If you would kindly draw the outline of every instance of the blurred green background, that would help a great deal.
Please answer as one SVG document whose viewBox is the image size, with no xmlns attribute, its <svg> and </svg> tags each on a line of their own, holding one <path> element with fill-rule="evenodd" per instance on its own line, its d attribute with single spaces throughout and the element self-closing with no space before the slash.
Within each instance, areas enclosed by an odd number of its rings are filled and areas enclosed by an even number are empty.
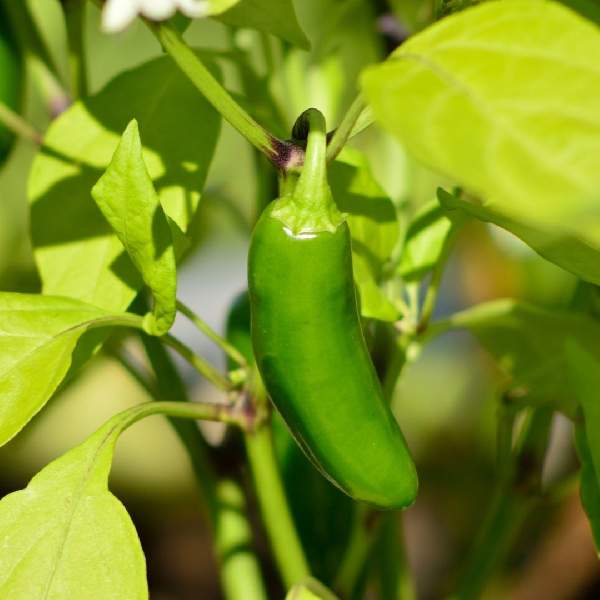
<svg viewBox="0 0 600 600">
<path fill-rule="evenodd" d="M 420 598 L 441 598 L 450 588 L 482 520 L 494 478 L 496 409 L 501 375 L 485 352 L 467 335 L 452 334 L 435 341 L 408 365 L 395 392 L 394 409 L 415 455 L 422 482 L 418 503 L 405 513 L 404 530 Z M 119 444 L 111 478 L 113 490 L 131 512 L 146 550 L 152 600 L 220 597 L 208 532 L 201 519 L 196 491 L 187 458 L 166 422 L 157 417 L 142 422 L 127 432 Z M 421 1 L 299 0 L 295 2 L 301 25 L 312 42 L 311 53 L 288 48 L 268 84 L 278 102 L 281 125 L 290 128 L 297 115 L 310 105 L 320 108 L 333 126 L 355 95 L 357 75 L 365 65 L 381 60 L 408 32 L 421 28 L 432 16 L 431 4 Z M 194 250 L 179 274 L 179 296 L 220 332 L 231 300 L 245 285 L 246 253 L 257 193 L 263 189 L 265 174 L 258 181 L 251 147 L 225 123 L 201 203 Z M 514 544 L 508 563 L 487 593 L 490 598 L 594 598 L 600 593 L 598 566 L 588 526 L 579 505 L 575 480 L 527 521 Z M 15 440 L 0 450 L 0 490 L 4 494 L 22 487 L 40 467 L 81 441 L 113 413 L 144 400 L 144 393 L 109 356 L 99 355 Z M 545 261 L 507 233 L 480 223 L 470 223 L 461 233 L 444 278 L 437 314 L 442 316 L 484 300 L 511 295 L 552 307 L 566 304 L 574 291 L 575 278 Z M 0 171 L 0 289 L 6 291 L 39 291 L 28 231 L 27 176 L 35 150 L 31 142 L 21 139 Z M 397 143 L 373 126 L 351 143 L 366 153 L 376 177 L 406 219 L 433 196 L 441 180 L 412 161 Z M 91 94 L 117 74 L 162 53 L 158 43 L 139 21 L 122 34 L 108 36 L 100 33 L 99 12 L 90 2 L 87 13 L 87 58 Z M 43 132 L 56 112 L 67 105 L 68 97 L 38 64 L 29 64 L 22 115 Z M 265 70 L 259 49 L 265 40 L 254 31 L 232 31 L 214 20 L 195 21 L 185 35 L 190 45 L 227 52 L 234 44 L 254 57 L 258 72 Z M 58 0 L 27 1 L 66 81 L 67 67 L 64 24 Z M 557 417 L 544 474 L 549 480 L 576 468 L 569 424 Z M 176 322 L 175 333 L 220 368 L 225 359 L 182 321 Z M 235 456 L 240 451 L 235 442 L 223 442 L 223 431 L 216 425 L 204 430 L 212 445 L 222 445 L 223 469 L 244 469 Z M 181 365 L 193 396 L 206 399 L 218 393 Z M 258 543 L 275 595 L 282 592 L 269 564 L 265 539 L 258 524 Z M 225 59 L 221 63 L 229 90 L 241 91 L 239 72 Z M 276 57 L 282 44 L 267 37 Z M 378 598 L 377 586 L 366 589 L 367 597 Z"/>
</svg>

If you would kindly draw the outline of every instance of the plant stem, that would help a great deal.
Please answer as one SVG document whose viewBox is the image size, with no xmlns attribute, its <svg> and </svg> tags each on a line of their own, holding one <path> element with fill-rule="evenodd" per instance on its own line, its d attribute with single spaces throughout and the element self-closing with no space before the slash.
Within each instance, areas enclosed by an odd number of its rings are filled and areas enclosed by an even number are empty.
<svg viewBox="0 0 600 600">
<path fill-rule="evenodd" d="M 86 58 L 84 38 L 85 16 L 86 18 L 85 4 L 85 0 L 62 0 L 65 17 L 68 45 L 68 55 L 70 75 L 70 85 L 71 97 L 76 100 L 87 95 L 87 77 Z"/>
<path fill-rule="evenodd" d="M 415 600 L 417 596 L 411 572 L 408 566 L 404 544 L 401 517 L 398 513 L 391 512 L 384 515 L 378 544 L 377 565 L 380 571 L 380 590 L 379 599 L 384 600 Z"/>
<path fill-rule="evenodd" d="M 379 514 L 363 504 L 359 504 L 356 509 L 355 518 L 349 542 L 344 555 L 334 584 L 334 588 L 342 598 L 350 597 L 354 589 L 377 537 L 380 521 Z"/>
<path fill-rule="evenodd" d="M 241 491 L 231 490 L 232 486 L 237 486 L 236 482 L 217 482 L 207 455 L 207 446 L 196 424 L 186 421 L 169 419 L 186 450 L 194 471 L 195 478 L 206 504 L 207 518 L 215 539 L 214 549 L 220 566 L 220 577 L 225 596 L 229 600 L 265 600 L 266 596 L 258 562 L 254 554 L 250 549 L 250 544 L 245 542 L 250 527 L 243 512 L 243 506 L 239 498 Z M 146 352 L 157 378 L 158 397 L 172 398 L 184 402 L 189 401 L 186 388 L 171 358 L 159 339 L 140 331 L 140 336 Z"/>
<path fill-rule="evenodd" d="M 547 408 L 535 408 L 532 413 L 524 429 L 516 451 L 508 448 L 510 454 L 505 457 L 499 457 L 499 464 L 503 466 L 502 471 L 496 479 L 496 486 L 488 512 L 481 529 L 469 554 L 466 568 L 460 580 L 455 598 L 462 600 L 469 600 L 479 598 L 488 580 L 504 557 L 521 526 L 535 504 L 539 491 L 542 464 L 551 423 L 552 411 Z M 500 437 L 506 437 L 506 427 L 502 423 L 499 429 Z M 499 448 L 506 452 L 507 446 L 506 441 L 499 441 Z M 500 420 L 505 417 L 501 413 Z"/>
<path fill-rule="evenodd" d="M 358 95 L 353 102 L 346 113 L 337 129 L 335 130 L 327 148 L 327 161 L 331 162 L 337 157 L 351 136 L 354 127 L 358 119 L 366 105 L 361 95 Z"/>
<path fill-rule="evenodd" d="M 5 104 L 0 101 L 0 122 L 8 129 L 18 136 L 28 139 L 37 145 L 41 145 L 43 140 L 42 134 L 37 131 L 24 119 Z"/>
<path fill-rule="evenodd" d="M 239 485 L 235 481 L 227 479 L 219 482 L 217 486 L 217 497 L 219 505 L 215 526 L 215 547 L 217 555 L 221 558 L 221 578 L 225 597 L 234 600 L 267 600 L 267 595 L 258 563 L 252 549 L 252 531 L 245 514 L 246 506 L 244 495 Z"/>
<path fill-rule="evenodd" d="M 233 387 L 231 382 L 216 369 L 202 358 L 196 355 L 191 349 L 178 339 L 169 334 L 161 337 L 161 340 L 168 346 L 172 348 L 182 356 L 192 366 L 202 375 L 214 385 L 224 391 L 231 391 Z"/>
<path fill-rule="evenodd" d="M 165 23 L 159 24 L 146 21 L 147 25 L 155 35 L 165 50 L 195 86 L 224 118 L 255 147 L 264 154 L 278 167 L 285 168 L 289 158 L 291 145 L 277 138 L 268 132 L 259 124 L 239 105 L 210 72 L 183 39 L 180 33 L 171 26 Z"/>
<path fill-rule="evenodd" d="M 456 219 L 452 221 L 451 228 L 444 242 L 443 248 L 439 258 L 433 270 L 424 300 L 421 309 L 421 313 L 418 328 L 419 331 L 426 331 L 434 311 L 438 296 L 442 279 L 451 251 L 453 247 L 459 231 L 464 221 Z"/>
<path fill-rule="evenodd" d="M 253 432 L 246 433 L 245 441 L 248 458 L 254 481 L 256 493 L 264 523 L 278 568 L 287 589 L 310 574 L 308 565 L 294 525 L 275 457 L 270 428 L 264 424 Z"/>
<path fill-rule="evenodd" d="M 182 302 L 178 300 L 177 303 L 177 309 L 183 314 L 195 325 L 197 329 L 218 345 L 231 359 L 241 366 L 246 366 L 247 363 L 244 357 L 237 349 L 218 334 L 204 321 L 188 307 Z"/>
</svg>

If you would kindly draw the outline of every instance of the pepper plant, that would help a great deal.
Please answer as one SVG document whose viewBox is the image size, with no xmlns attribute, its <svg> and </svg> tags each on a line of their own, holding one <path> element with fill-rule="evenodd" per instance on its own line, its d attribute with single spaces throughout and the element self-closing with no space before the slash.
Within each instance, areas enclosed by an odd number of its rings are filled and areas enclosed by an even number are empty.
<svg viewBox="0 0 600 600">
<path fill-rule="evenodd" d="M 364 0 L 165 0 L 43 0 L 58 27 L 51 30 L 33 3 L 2 0 L 0 30 L 0 156 L 3 160 L 17 137 L 36 148 L 27 175 L 31 245 L 41 287 L 33 294 L 16 286 L 0 293 L 0 443 L 7 444 L 58 394 L 69 387 L 98 356 L 111 356 L 145 391 L 149 400 L 114 415 L 79 445 L 45 466 L 25 487 L 0 499 L 0 597 L 13 600 L 140 599 L 149 598 L 145 558 L 134 523 L 107 485 L 115 447 L 122 432 L 154 414 L 168 418 L 191 463 L 218 567 L 222 596 L 230 600 L 259 600 L 288 593 L 290 598 L 414 598 L 417 594 L 400 525 L 412 503 L 432 485 L 410 456 L 412 432 L 393 417 L 391 403 L 406 371 L 435 340 L 450 332 L 467 329 L 497 364 L 496 471 L 487 515 L 456 578 L 442 591 L 458 598 L 480 597 L 503 564 L 526 517 L 575 473 L 595 542 L 600 545 L 600 183 L 600 9 L 595 0 L 391 0 L 387 3 Z M 217 333 L 202 317 L 206 297 L 185 304 L 177 292 L 178 269 L 202 246 L 202 209 L 212 160 L 224 135 L 235 135 L 252 150 L 254 193 L 236 201 L 253 232 L 248 269 L 249 287 L 230 308 L 226 334 Z M 443 279 L 461 243 L 478 221 L 510 233 L 574 281 L 572 298 L 560 306 L 500 297 L 440 316 L 436 308 Z M 545 488 L 542 471 L 556 413 L 573 421 L 579 465 Z M 126 29 L 138 28 L 153 57 L 133 66 L 126 62 L 101 86 L 91 76 L 101 51 L 118 58 Z M 198 426 L 200 420 L 223 422 L 252 484 L 219 468 L 219 455 Z M 217 368 L 172 332 L 178 312 L 222 351 L 228 367 Z M 217 390 L 218 397 L 193 399 L 180 369 L 184 361 Z M 54 115 L 44 132 L 30 123 L 29 94 L 40 96 Z M 438 187 L 423 203 L 408 180 L 426 168 Z M 216 27 L 225 43 L 195 47 L 188 39 Z M 269 555 L 257 551 L 256 532 L 265 530 Z M 237 157 L 227 156 L 230 177 L 237 178 Z"/>
</svg>

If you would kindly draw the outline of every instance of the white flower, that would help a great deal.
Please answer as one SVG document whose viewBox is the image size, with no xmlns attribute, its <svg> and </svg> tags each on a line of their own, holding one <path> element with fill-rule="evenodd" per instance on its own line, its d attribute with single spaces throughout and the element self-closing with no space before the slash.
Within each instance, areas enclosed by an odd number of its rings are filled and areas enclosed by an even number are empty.
<svg viewBox="0 0 600 600">
<path fill-rule="evenodd" d="M 211 15 L 211 0 L 107 0 L 104 5 L 102 16 L 102 29 L 107 32 L 116 32 L 125 29 L 138 14 L 142 15 L 154 21 L 160 21 L 171 17 L 178 9 L 184 14 L 192 18 L 196 18 Z"/>
</svg>

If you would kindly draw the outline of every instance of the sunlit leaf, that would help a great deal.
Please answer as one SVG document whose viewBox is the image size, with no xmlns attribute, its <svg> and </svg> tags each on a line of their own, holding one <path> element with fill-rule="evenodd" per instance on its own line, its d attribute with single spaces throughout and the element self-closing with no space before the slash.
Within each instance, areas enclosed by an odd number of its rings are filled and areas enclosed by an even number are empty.
<svg viewBox="0 0 600 600">
<path fill-rule="evenodd" d="M 548 259 L 590 281 L 600 283 L 600 120 L 600 74 L 596 57 L 600 55 L 600 31 L 594 24 L 559 4 L 542 0 L 505 0 L 487 2 L 447 18 L 406 41 L 384 64 L 367 69 L 361 83 L 378 121 L 399 138 L 409 151 L 424 163 L 451 178 L 480 200 L 464 203 L 463 208 L 480 219 L 491 221 L 512 231 Z"/>
<path fill-rule="evenodd" d="M 29 179 L 32 231 L 35 255 L 45 294 L 75 297 L 112 311 L 125 310 L 143 283 L 121 243 L 92 199 L 90 191 L 108 165 L 126 126 L 133 116 L 137 119 L 144 144 L 143 157 L 163 208 L 168 217 L 176 248 L 185 246 L 184 234 L 195 214 L 218 136 L 220 120 L 217 113 L 203 98 L 168 57 L 157 59 L 119 75 L 96 95 L 77 102 L 52 123 L 46 135 L 45 143 L 34 160 Z"/>
<path fill-rule="evenodd" d="M 374 179 L 364 156 L 356 150 L 346 148 L 331 166 L 328 173 L 329 182 L 338 208 L 347 215 L 352 238 L 354 277 L 359 291 L 362 316 L 391 322 L 397 318 L 399 312 L 385 296 L 379 287 L 384 266 L 389 260 L 399 235 L 396 212 L 392 202 Z"/>
<path fill-rule="evenodd" d="M 92 190 L 92 196 L 117 235 L 153 295 L 154 307 L 151 317 L 146 324 L 148 331 L 156 335 L 162 335 L 168 331 L 174 322 L 176 311 L 176 271 L 175 254 L 169 226 L 144 162 L 137 121 L 132 120 L 126 129 L 107 169 Z"/>
<path fill-rule="evenodd" d="M 474 335 L 496 360 L 507 376 L 507 384 L 510 389 L 521 392 L 529 401 L 549 403 L 571 416 L 575 414 L 576 406 L 568 373 L 568 366 L 565 344 L 571 339 L 600 360 L 600 322 L 584 314 L 543 308 L 513 300 L 495 300 L 455 314 L 449 320 L 452 328 L 466 328 Z"/>
<path fill-rule="evenodd" d="M 228 25 L 245 28 L 250 28 L 275 35 L 302 48 L 308 48 L 310 44 L 299 24 L 292 0 L 241 0 L 237 4 L 227 11 L 217 16 L 219 20 Z"/>
<path fill-rule="evenodd" d="M 124 413 L 113 418 L 83 443 L 48 465 L 32 479 L 27 488 L 4 497 L 0 503 L 0 597 L 33 600 L 64 600 L 68 598 L 92 600 L 146 600 L 148 596 L 144 555 L 133 524 L 123 505 L 108 491 L 108 477 L 117 438 L 130 421 L 125 420 Z"/>
<path fill-rule="evenodd" d="M 23 426 L 40 410 L 52 395 L 65 376 L 73 361 L 73 352 L 80 337 L 87 331 L 93 328 L 120 325 L 140 326 L 139 318 L 133 315 L 112 314 L 104 310 L 73 299 L 24 294 L 0 293 L 0 445 L 5 443 L 20 431 Z"/>
</svg>

